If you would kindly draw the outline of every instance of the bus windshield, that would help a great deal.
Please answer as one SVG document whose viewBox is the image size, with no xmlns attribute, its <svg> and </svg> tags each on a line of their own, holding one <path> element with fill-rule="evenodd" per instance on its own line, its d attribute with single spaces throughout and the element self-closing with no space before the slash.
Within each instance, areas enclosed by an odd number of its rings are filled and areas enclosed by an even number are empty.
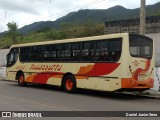
<svg viewBox="0 0 160 120">
<path fill-rule="evenodd" d="M 131 56 L 135 57 L 146 58 L 150 59 L 152 58 L 153 48 L 153 43 L 152 39 L 149 38 L 144 36 L 136 35 L 130 35 L 129 38 L 129 42 L 130 52 Z"/>
<path fill-rule="evenodd" d="M 12 48 L 8 54 L 7 57 L 7 67 L 10 67 L 15 64 L 18 58 L 19 53 L 19 49 L 17 48 Z"/>
</svg>

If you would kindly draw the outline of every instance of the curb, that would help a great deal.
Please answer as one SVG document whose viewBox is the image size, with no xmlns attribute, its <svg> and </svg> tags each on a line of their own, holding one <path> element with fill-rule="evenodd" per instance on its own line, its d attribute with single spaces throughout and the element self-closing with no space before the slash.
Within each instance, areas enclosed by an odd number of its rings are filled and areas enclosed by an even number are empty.
<svg viewBox="0 0 160 120">
<path fill-rule="evenodd" d="M 155 99 L 160 100 L 160 94 L 157 95 L 157 94 L 150 93 L 148 90 L 149 94 L 141 93 L 143 94 L 135 94 L 131 92 L 126 92 L 122 93 L 124 94 L 128 95 L 126 94 L 135 96 L 140 97 L 145 97 L 151 99 Z"/>
<path fill-rule="evenodd" d="M 136 95 L 138 96 L 147 97 L 148 98 L 160 100 L 160 96 L 154 95 L 145 95 L 141 94 L 143 95 Z"/>
<path fill-rule="evenodd" d="M 0 81 L 4 81 L 11 82 L 18 82 L 15 80 L 7 80 L 4 78 L 0 78 Z"/>
<path fill-rule="evenodd" d="M 4 80 L 4 78 L 0 78 L 0 80 Z"/>
</svg>

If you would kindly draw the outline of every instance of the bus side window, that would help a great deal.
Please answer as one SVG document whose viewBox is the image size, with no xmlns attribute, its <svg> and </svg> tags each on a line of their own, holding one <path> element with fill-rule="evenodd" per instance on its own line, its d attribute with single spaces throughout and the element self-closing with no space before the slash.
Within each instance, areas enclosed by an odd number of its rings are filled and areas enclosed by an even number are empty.
<svg viewBox="0 0 160 120">
<path fill-rule="evenodd" d="M 120 38 L 114 38 L 116 39 L 111 39 L 99 41 L 96 42 L 96 48 L 95 61 L 100 62 L 114 62 L 118 61 L 121 55 L 122 43 L 122 39 Z"/>
<path fill-rule="evenodd" d="M 55 61 L 59 61 L 59 57 L 60 55 L 59 54 L 60 48 L 58 44 L 53 44 L 55 45 L 45 45 L 44 48 L 43 53 L 44 61 L 50 61 L 54 62 Z"/>
<path fill-rule="evenodd" d="M 42 56 L 43 47 L 41 46 L 32 46 L 31 49 L 30 59 L 32 62 L 37 61 L 43 61 L 43 54 Z"/>
<path fill-rule="evenodd" d="M 71 61 L 72 57 L 71 59 L 71 44 L 62 44 L 61 47 L 61 61 Z"/>
<path fill-rule="evenodd" d="M 80 43 L 72 43 L 71 46 L 72 44 L 72 48 L 71 51 L 72 49 L 71 55 L 71 59 L 72 57 L 71 61 L 79 61 L 80 59 Z"/>
<path fill-rule="evenodd" d="M 110 52 L 109 57 L 111 62 L 115 62 L 119 60 L 121 55 L 122 44 L 122 40 L 118 38 L 118 39 L 113 40 L 109 41 L 109 54 Z"/>
<path fill-rule="evenodd" d="M 83 43 L 82 44 L 82 55 L 81 60 L 84 61 L 93 61 L 94 55 L 94 46 L 93 42 L 85 42 Z"/>
<path fill-rule="evenodd" d="M 109 61 L 109 57 L 108 48 L 108 41 L 97 41 L 96 44 L 96 50 L 95 61 Z"/>
<path fill-rule="evenodd" d="M 30 47 L 21 47 L 20 50 L 20 61 L 23 62 L 29 62 L 30 60 Z"/>
</svg>

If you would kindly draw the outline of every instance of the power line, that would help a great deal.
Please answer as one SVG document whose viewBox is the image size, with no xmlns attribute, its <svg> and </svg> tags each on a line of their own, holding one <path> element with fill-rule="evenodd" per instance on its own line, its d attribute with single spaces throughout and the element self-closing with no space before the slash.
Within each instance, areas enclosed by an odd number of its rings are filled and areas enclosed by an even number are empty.
<svg viewBox="0 0 160 120">
<path fill-rule="evenodd" d="M 79 7 L 81 8 L 78 7 L 71 9 L 56 15 L 52 15 L 48 17 L 53 18 L 55 16 L 57 18 L 64 16 L 65 14 L 69 12 L 74 12 L 71 10 L 76 10 L 78 9 L 76 8 L 81 9 L 92 6 L 93 5 L 100 3 L 106 0 L 102 0 L 98 1 L 95 1 L 85 4 L 81 6 Z M 110 4 L 118 0 L 110 0 L 111 2 L 107 4 Z"/>
<path fill-rule="evenodd" d="M 98 1 L 97 0 L 90 2 L 76 7 L 63 11 L 63 12 L 52 15 L 46 17 L 40 18 L 43 19 L 56 18 L 58 18 L 64 16 L 66 13 L 73 12 L 73 10 L 81 9 L 91 6 L 95 4 L 97 4 L 106 0 L 100 0 Z M 114 2 L 118 0 L 110 0 L 111 2 L 115 1 Z M 40 20 L 38 19 L 34 21 Z"/>
<path fill-rule="evenodd" d="M 86 4 L 84 4 L 80 6 L 78 6 L 74 8 L 66 10 L 60 13 L 56 13 L 55 15 L 52 15 L 45 17 L 39 19 L 46 19 L 53 18 L 55 16 L 60 17 L 65 15 L 66 13 L 71 12 L 73 11 L 71 10 L 74 10 L 78 8 L 82 9 L 83 8 L 88 7 L 85 5 L 92 4 L 96 4 L 97 2 L 97 0 L 94 1 Z M 34 21 L 36 21 L 40 20 L 38 19 L 36 20 Z M 100 1 L 104 1 L 105 0 L 100 0 Z M 26 22 L 26 24 L 27 24 L 27 23 Z M 99 2 L 99 1 L 98 1 L 98 2 Z"/>
<path fill-rule="evenodd" d="M 76 8 L 80 8 L 80 9 L 88 7 L 97 3 L 98 4 L 100 2 L 106 1 L 104 0 L 99 1 L 95 0 L 97 1 L 90 2 L 86 4 L 73 8 L 60 13 L 54 14 L 56 15 L 51 15 L 47 17 L 43 17 L 46 18 L 50 18 L 51 17 L 52 19 L 52 16 L 59 16 L 57 17 L 65 15 L 65 13 L 70 12 L 73 10 L 78 9 Z M 32 5 L 32 6 L 27 7 L 27 6 L 24 8 L 30 8 L 31 7 L 38 8 L 36 7 Z M 20 10 L 21 13 L 24 13 L 24 11 Z M 14 11 L 16 12 L 11 12 L 14 13 L 16 14 L 18 12 Z M 50 3 L 51 2 L 48 2 L 43 5 Z M 29 5 L 31 5 L 30 3 Z M 39 5 L 38 7 L 40 7 Z M 111 1 L 112 0 L 110 0 L 110 1 Z M 42 6 L 42 5 L 41 4 L 41 6 Z M 88 6 L 87 7 L 87 5 L 88 5 Z M 18 7 L 17 6 L 17 8 L 18 8 Z"/>
<path fill-rule="evenodd" d="M 45 5 L 50 3 L 52 2 L 46 2 L 48 3 L 44 3 L 37 6 L 36 4 L 36 6 L 34 5 L 32 4 L 34 3 L 21 6 L 15 7 L 13 7 L 19 9 L 19 11 L 8 11 L 12 13 L 12 15 L 15 14 L 19 13 L 17 14 L 25 13 L 27 13 L 22 10 L 18 8 L 24 8 L 22 9 L 27 8 L 34 8 L 34 9 Z M 34 0 L 34 2 L 35 2 L 35 1 Z M 1 17 L 1 19 L 2 19 L 2 18 Z"/>
<path fill-rule="evenodd" d="M 91 6 L 95 4 L 97 4 L 106 0 L 100 0 L 98 1 L 96 0 L 94 1 L 83 5 L 70 9 L 60 13 L 54 14 L 56 15 L 51 15 L 47 17 L 44 18 L 53 18 L 54 16 L 59 17 L 63 16 L 64 15 L 69 12 L 73 12 L 73 10 L 81 9 Z"/>
<path fill-rule="evenodd" d="M 73 10 L 81 9 L 91 6 L 95 4 L 101 3 L 102 2 L 106 0 L 98 0 L 100 1 L 95 0 L 95 1 L 90 2 L 76 7 L 66 10 L 60 13 L 56 13 L 55 15 L 51 15 L 43 18 L 40 19 L 42 19 L 46 18 L 45 19 L 49 18 L 47 19 L 55 17 L 58 18 L 64 16 L 66 13 L 73 12 Z M 109 0 L 112 2 L 118 1 L 116 0 Z M 34 21 L 40 20 L 38 19 Z M 108 4 L 110 4 L 109 2 Z M 52 1 L 51 0 L 51 2 L 52 2 Z M 50 2 L 49 1 L 49 3 L 50 3 Z M 39 6 L 38 5 L 38 7 L 39 7 Z"/>
</svg>

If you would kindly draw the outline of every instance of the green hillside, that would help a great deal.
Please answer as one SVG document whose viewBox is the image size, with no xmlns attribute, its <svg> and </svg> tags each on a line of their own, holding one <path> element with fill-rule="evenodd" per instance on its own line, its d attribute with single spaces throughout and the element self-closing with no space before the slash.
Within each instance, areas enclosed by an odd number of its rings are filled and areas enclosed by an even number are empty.
<svg viewBox="0 0 160 120">
<path fill-rule="evenodd" d="M 79 25 L 87 21 L 91 20 L 96 22 L 103 23 L 106 21 L 117 20 L 132 18 L 136 18 L 139 17 L 139 13 L 140 9 L 139 8 L 135 9 L 128 9 L 121 6 L 115 6 L 108 9 L 100 10 L 102 9 L 95 10 L 97 9 L 91 10 L 87 9 L 83 10 L 79 10 L 78 12 L 72 12 L 65 16 L 60 18 L 55 21 L 37 22 L 30 25 L 25 26 L 19 30 L 20 32 L 24 33 L 28 33 L 28 32 L 37 30 L 42 28 L 47 27 L 53 28 L 60 29 L 62 24 L 68 22 L 77 25 Z M 160 2 L 157 3 L 153 5 L 150 5 L 146 6 L 146 12 L 147 16 L 149 16 L 160 15 Z"/>
</svg>

